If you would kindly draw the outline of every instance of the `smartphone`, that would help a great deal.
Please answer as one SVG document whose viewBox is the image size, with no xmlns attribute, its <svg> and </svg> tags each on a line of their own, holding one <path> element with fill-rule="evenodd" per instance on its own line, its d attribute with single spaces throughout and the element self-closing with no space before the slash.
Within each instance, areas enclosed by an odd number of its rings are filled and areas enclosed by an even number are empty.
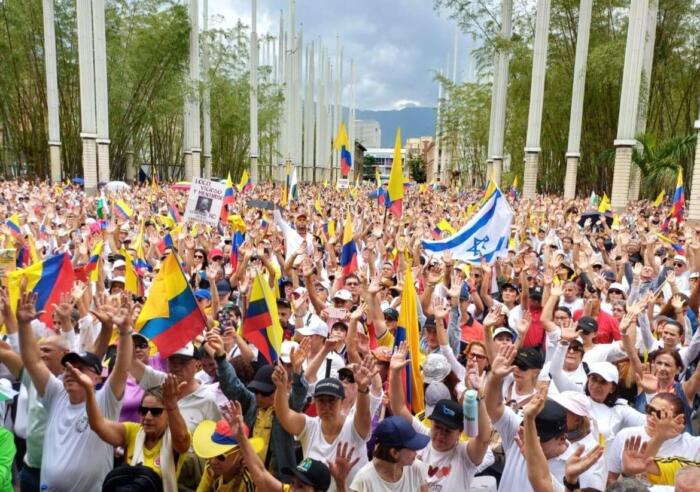
<svg viewBox="0 0 700 492">
<path fill-rule="evenodd" d="M 336 319 L 343 319 L 345 318 L 347 314 L 347 310 L 346 309 L 331 307 L 327 309 L 327 313 L 329 318 Z"/>
</svg>

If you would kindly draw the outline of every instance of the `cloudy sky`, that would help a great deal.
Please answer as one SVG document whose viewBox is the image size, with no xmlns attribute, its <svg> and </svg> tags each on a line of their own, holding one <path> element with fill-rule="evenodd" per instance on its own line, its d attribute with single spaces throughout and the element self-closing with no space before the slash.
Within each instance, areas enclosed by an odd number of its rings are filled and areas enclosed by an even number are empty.
<svg viewBox="0 0 700 492">
<path fill-rule="evenodd" d="M 349 58 L 354 59 L 356 68 L 356 100 L 359 109 L 396 109 L 407 106 L 435 106 L 437 98 L 437 85 L 434 79 L 434 71 L 445 68 L 451 55 L 456 23 L 448 18 L 447 12 L 435 12 L 432 0 L 403 0 L 399 2 L 387 0 L 298 0 L 296 6 L 296 25 L 303 25 L 305 43 L 319 38 L 329 47 L 334 61 L 336 35 L 340 36 L 344 59 L 344 73 L 349 75 Z M 224 22 L 231 25 L 240 17 L 245 24 L 250 24 L 251 0 L 209 0 L 210 16 L 220 15 Z M 280 11 L 288 8 L 287 0 L 258 0 L 258 30 L 278 36 Z M 460 34 L 459 73 L 460 80 L 470 69 L 466 53 L 473 42 L 466 36 Z M 344 90 L 344 104 L 350 103 L 347 85 Z"/>
</svg>

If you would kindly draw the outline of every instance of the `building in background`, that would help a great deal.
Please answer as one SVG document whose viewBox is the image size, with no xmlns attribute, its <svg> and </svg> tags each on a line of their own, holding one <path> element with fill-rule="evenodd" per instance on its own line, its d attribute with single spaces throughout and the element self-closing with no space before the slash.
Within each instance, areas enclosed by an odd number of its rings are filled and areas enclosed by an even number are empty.
<svg viewBox="0 0 700 492">
<path fill-rule="evenodd" d="M 355 140 L 360 143 L 366 148 L 381 148 L 381 127 L 378 121 L 372 120 L 355 120 Z"/>
<path fill-rule="evenodd" d="M 437 171 L 434 147 L 435 147 L 435 139 L 431 136 L 421 136 L 423 137 L 408 138 L 406 141 L 406 158 L 407 160 L 420 158 L 423 161 L 426 178 L 427 183 L 438 177 Z"/>
<path fill-rule="evenodd" d="M 382 179 L 384 181 L 388 180 L 391 170 L 393 160 L 394 148 L 367 148 L 364 156 L 372 156 L 375 160 Z M 405 164 L 406 154 L 406 150 L 404 147 L 401 152 L 404 163 L 403 167 L 404 175 L 407 175 L 408 171 Z"/>
</svg>

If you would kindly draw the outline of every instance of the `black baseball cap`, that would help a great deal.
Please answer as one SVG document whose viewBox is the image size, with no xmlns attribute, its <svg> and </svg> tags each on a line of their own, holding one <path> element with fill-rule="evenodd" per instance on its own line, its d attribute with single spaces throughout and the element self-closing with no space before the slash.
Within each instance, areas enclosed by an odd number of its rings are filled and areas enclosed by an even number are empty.
<svg viewBox="0 0 700 492">
<path fill-rule="evenodd" d="M 454 430 L 463 428 L 463 413 L 462 406 L 450 399 L 442 399 L 437 402 L 429 418 L 431 420 L 442 424 L 449 428 Z"/>
<path fill-rule="evenodd" d="M 542 299 L 543 295 L 543 290 L 541 287 L 537 286 L 529 290 L 528 294 L 530 298 L 535 299 Z"/>
<path fill-rule="evenodd" d="M 285 467 L 281 471 L 286 474 L 292 475 L 305 484 L 314 487 L 315 490 L 327 491 L 331 484 L 331 477 L 329 469 L 323 462 L 309 458 L 304 458 L 295 468 Z"/>
<path fill-rule="evenodd" d="M 335 397 L 340 399 L 344 399 L 345 397 L 344 389 L 341 382 L 336 378 L 326 378 L 321 380 L 316 384 L 313 396 L 315 397 L 322 396 L 330 396 Z"/>
<path fill-rule="evenodd" d="M 256 372 L 252 381 L 248 384 L 247 388 L 253 392 L 265 395 L 269 395 L 273 393 L 275 389 L 275 386 L 272 380 L 272 374 L 274 371 L 274 366 L 270 365 L 262 365 Z"/>
<path fill-rule="evenodd" d="M 542 369 L 544 365 L 545 359 L 542 353 L 538 349 L 532 348 L 520 348 L 518 351 L 513 364 L 522 370 L 537 369 Z"/>
<path fill-rule="evenodd" d="M 426 328 L 430 327 L 435 328 L 436 326 L 436 319 L 434 315 L 428 315 L 425 320 L 424 325 L 423 327 Z"/>
<path fill-rule="evenodd" d="M 545 403 L 544 407 L 540 413 L 536 417 L 535 422 L 538 436 L 541 442 L 546 442 L 552 439 L 559 437 L 567 432 L 567 418 L 566 409 L 558 403 L 552 400 L 548 399 Z"/>
<path fill-rule="evenodd" d="M 505 290 L 506 289 L 510 289 L 514 290 L 519 293 L 520 292 L 520 288 L 518 285 L 511 282 L 505 282 L 501 287 L 501 291 Z"/>
<path fill-rule="evenodd" d="M 598 331 L 598 324 L 596 319 L 590 316 L 582 316 L 577 323 L 577 329 L 580 329 L 588 333 L 590 333 Z"/>
<path fill-rule="evenodd" d="M 99 376 L 102 372 L 102 367 L 101 360 L 94 354 L 90 352 L 82 352 L 78 353 L 74 352 L 70 352 L 62 357 L 61 362 L 62 366 L 69 362 L 74 366 L 78 363 L 86 366 L 94 370 Z"/>
<path fill-rule="evenodd" d="M 417 451 L 426 447 L 430 441 L 430 436 L 416 432 L 411 424 L 402 417 L 396 416 L 390 416 L 381 421 L 376 428 L 374 434 L 376 442 L 385 446 L 393 448 L 405 448 Z"/>
<path fill-rule="evenodd" d="M 385 320 L 392 321 L 397 321 L 399 316 L 399 314 L 397 310 L 393 308 L 387 308 L 387 309 L 383 311 L 383 313 Z"/>
</svg>

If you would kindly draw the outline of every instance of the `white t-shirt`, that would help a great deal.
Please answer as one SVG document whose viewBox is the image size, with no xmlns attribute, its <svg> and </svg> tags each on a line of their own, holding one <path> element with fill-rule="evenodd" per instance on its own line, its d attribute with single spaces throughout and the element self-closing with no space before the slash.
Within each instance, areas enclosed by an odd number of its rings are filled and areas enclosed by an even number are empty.
<svg viewBox="0 0 700 492">
<path fill-rule="evenodd" d="M 403 472 L 401 478 L 396 482 L 386 482 L 377 472 L 373 462 L 366 463 L 357 473 L 350 486 L 350 490 L 354 492 L 417 491 L 420 491 L 421 486 L 426 483 L 428 466 L 416 458 L 412 465 L 403 467 Z"/>
<path fill-rule="evenodd" d="M 573 301 L 569 302 L 565 301 L 564 297 L 562 296 L 559 301 L 559 307 L 567 307 L 570 311 L 572 313 L 578 310 L 582 310 L 584 306 L 583 299 L 579 297 L 575 298 Z"/>
<path fill-rule="evenodd" d="M 612 441 L 620 430 L 629 427 L 643 426 L 646 421 L 646 416 L 628 405 L 625 400 L 620 400 L 615 406 L 611 407 L 591 400 L 591 412 L 597 421 L 599 433 L 604 437 L 607 446 L 611 445 Z"/>
<path fill-rule="evenodd" d="M 351 469 L 347 479 L 348 484 L 352 482 L 359 469 L 363 467 L 368 461 L 366 451 L 366 443 L 370 436 L 368 434 L 367 439 L 361 437 L 355 428 L 353 419 L 346 419 L 337 437 L 331 442 L 326 441 L 321 428 L 321 421 L 319 417 L 312 417 L 305 415 L 305 425 L 303 431 L 299 434 L 298 439 L 301 444 L 304 457 L 319 460 L 325 463 L 327 460 L 332 459 L 336 456 L 336 448 L 340 442 L 349 443 L 349 448 L 354 448 L 359 451 L 359 462 Z M 336 492 L 335 482 L 333 482 L 327 492 Z"/>
<path fill-rule="evenodd" d="M 427 465 L 427 483 L 429 492 L 453 492 L 459 490 L 468 490 L 471 482 L 477 470 L 477 465 L 470 460 L 467 450 L 467 443 L 460 442 L 452 450 L 445 452 L 438 451 L 434 449 L 431 441 L 424 449 L 418 451 L 418 458 Z M 422 424 L 419 420 L 414 417 L 412 422 L 415 432 L 430 436 L 430 429 Z"/>
<path fill-rule="evenodd" d="M 617 341 L 611 342 L 613 343 L 599 344 L 595 345 L 584 353 L 583 360 L 585 362 L 589 365 L 596 362 L 603 362 L 605 361 L 613 363 L 628 357 L 626 353 L 621 346 L 621 342 Z"/>
<path fill-rule="evenodd" d="M 505 407 L 503 414 L 499 420 L 493 423 L 494 429 L 500 434 L 506 458 L 504 468 L 499 486 L 499 492 L 532 492 L 533 490 L 528 479 L 526 462 L 515 440 L 519 429 L 522 418 L 516 415 L 509 407 Z M 552 477 L 552 483 L 555 490 L 564 490 L 561 485 L 564 472 L 565 461 L 573 451 L 570 445 L 563 454 L 548 461 L 549 466 Z"/>
<path fill-rule="evenodd" d="M 581 489 L 590 488 L 602 491 L 606 489 L 607 478 L 608 474 L 607 469 L 607 464 L 604 456 L 601 456 L 594 464 L 579 477 Z M 600 442 L 589 432 L 584 438 L 577 442 L 572 444 L 572 449 L 578 449 L 582 444 L 584 447 L 584 455 L 594 449 Z"/>
<path fill-rule="evenodd" d="M 693 461 L 700 461 L 700 437 L 696 437 L 684 432 L 678 436 L 664 442 L 655 457 L 660 458 L 680 456 Z M 621 430 L 606 450 L 606 459 L 608 463 L 609 472 L 619 474 L 622 469 L 622 457 L 625 440 L 630 437 L 641 436 L 642 442 L 646 442 L 651 439 L 643 425 L 638 427 L 629 427 Z"/>
<path fill-rule="evenodd" d="M 105 476 L 113 467 L 113 447 L 102 440 L 89 426 L 85 403 L 71 404 L 61 380 L 51 374 L 48 381 L 41 401 L 46 409 L 48 417 L 43 448 L 47 451 L 42 454 L 41 473 L 41 490 L 61 492 L 100 492 Z M 99 408 L 105 418 L 114 421 L 118 420 L 121 403 L 112 392 L 108 381 L 101 389 L 96 391 L 95 397 Z"/>
</svg>

